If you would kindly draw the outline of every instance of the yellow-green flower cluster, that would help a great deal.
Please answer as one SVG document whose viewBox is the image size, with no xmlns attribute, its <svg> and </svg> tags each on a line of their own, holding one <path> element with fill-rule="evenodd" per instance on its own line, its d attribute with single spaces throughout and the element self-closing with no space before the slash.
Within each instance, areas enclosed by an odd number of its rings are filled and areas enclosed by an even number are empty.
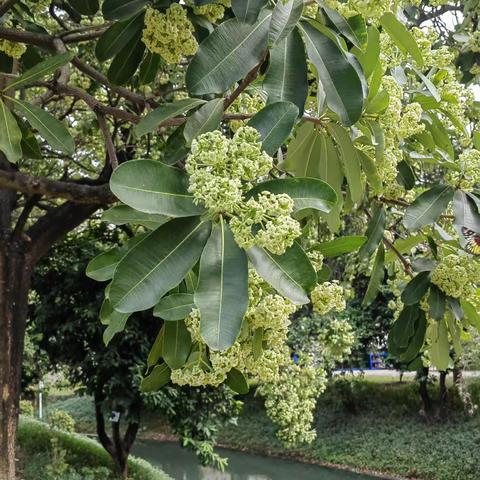
<svg viewBox="0 0 480 480">
<path fill-rule="evenodd" d="M 457 162 L 460 168 L 460 171 L 450 170 L 446 176 L 447 182 L 456 187 L 466 191 L 471 191 L 474 187 L 480 183 L 480 151 L 476 149 L 470 149 L 464 151 L 460 154 Z"/>
<path fill-rule="evenodd" d="M 167 64 L 174 64 L 179 62 L 183 57 L 195 54 L 198 48 L 198 44 L 193 34 L 194 28 L 187 16 L 186 10 L 180 4 L 174 3 L 163 13 L 153 8 L 148 7 L 145 14 L 144 27 L 142 39 L 148 50 L 161 56 Z"/>
<path fill-rule="evenodd" d="M 425 125 L 421 122 L 421 118 L 423 110 L 420 104 L 416 102 L 414 102 L 404 106 L 398 126 L 398 136 L 403 137 L 404 139 L 416 134 L 421 133 L 425 129 Z"/>
<path fill-rule="evenodd" d="M 302 14 L 307 17 L 314 18 L 316 18 L 317 14 L 318 14 L 319 6 L 317 3 L 313 3 L 309 5 L 305 5 L 303 8 Z"/>
<path fill-rule="evenodd" d="M 471 34 L 471 35 L 465 47 L 473 52 L 480 52 L 480 31 L 476 31 Z"/>
<path fill-rule="evenodd" d="M 217 0 L 209 4 L 205 5 L 197 6 L 190 0 L 186 4 L 193 6 L 193 13 L 197 15 L 201 15 L 206 17 L 212 24 L 223 18 L 225 14 L 225 8 L 231 7 L 231 0 Z"/>
<path fill-rule="evenodd" d="M 319 335 L 318 340 L 322 348 L 325 363 L 338 362 L 343 361 L 347 356 L 351 354 L 351 350 L 355 340 L 355 335 L 351 326 L 346 320 L 338 319 L 333 319 L 326 322 L 322 330 Z"/>
<path fill-rule="evenodd" d="M 465 299 L 475 295 L 477 286 L 480 282 L 480 263 L 474 260 L 467 255 L 449 254 L 441 260 L 432 273 L 431 282 L 439 287 L 447 295 L 452 297 Z"/>
<path fill-rule="evenodd" d="M 314 367 L 310 362 L 304 365 L 291 364 L 282 369 L 280 376 L 277 382 L 264 385 L 259 388 L 259 392 L 265 397 L 265 405 L 268 416 L 280 427 L 276 435 L 287 445 L 292 446 L 303 443 L 311 443 L 316 437 L 316 431 L 312 426 L 317 399 L 320 394 L 326 389 L 326 374 L 322 369 Z"/>
<path fill-rule="evenodd" d="M 246 249 L 250 248 L 255 245 L 265 248 L 275 254 L 283 254 L 287 248 L 291 246 L 296 238 L 301 234 L 300 223 L 290 216 L 293 210 L 293 200 L 287 194 L 273 194 L 267 191 L 263 191 L 257 198 L 250 198 L 239 212 L 238 216 L 232 218 L 230 225 L 235 239 L 240 246 Z M 261 228 L 254 235 L 253 230 L 257 226 Z"/>
<path fill-rule="evenodd" d="M 390 11 L 395 12 L 400 4 L 407 3 L 400 0 L 326 0 L 326 5 L 333 9 L 337 10 L 339 13 L 348 18 L 360 14 L 370 20 L 377 21 L 385 12 Z M 417 2 L 407 2 L 411 4 Z"/>
<path fill-rule="evenodd" d="M 346 302 L 343 288 L 339 285 L 337 281 L 332 282 L 325 282 L 317 285 L 311 293 L 311 298 L 313 307 L 313 311 L 321 315 L 323 315 L 331 311 L 343 311 L 346 307 Z"/>
<path fill-rule="evenodd" d="M 26 46 L 24 44 L 3 39 L 4 40 L 0 40 L 0 51 L 4 52 L 7 55 L 13 58 L 18 59 L 24 54 L 26 50 Z"/>
<path fill-rule="evenodd" d="M 244 91 L 232 104 L 228 109 L 228 113 L 237 114 L 253 114 L 265 107 L 265 101 L 261 94 L 257 92 L 248 93 Z M 244 120 L 231 120 L 229 124 L 232 131 L 235 132 L 246 123 Z"/>
</svg>

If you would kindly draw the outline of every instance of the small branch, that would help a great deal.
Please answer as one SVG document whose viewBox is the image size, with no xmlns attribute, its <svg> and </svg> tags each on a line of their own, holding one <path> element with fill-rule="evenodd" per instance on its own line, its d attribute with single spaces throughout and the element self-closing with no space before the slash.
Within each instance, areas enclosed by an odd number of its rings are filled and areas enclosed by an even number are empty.
<svg viewBox="0 0 480 480">
<path fill-rule="evenodd" d="M 11 237 L 18 238 L 22 232 L 30 214 L 33 209 L 42 196 L 39 195 L 34 195 L 28 199 L 18 219 Z"/>
<path fill-rule="evenodd" d="M 116 169 L 118 166 L 118 159 L 116 154 L 116 150 L 111 136 L 108 127 L 107 123 L 104 116 L 97 112 L 97 119 L 101 131 L 105 140 L 106 146 L 107 151 L 112 170 Z"/>
<path fill-rule="evenodd" d="M 0 170 L 0 188 L 18 191 L 30 196 L 39 195 L 47 197 L 62 198 L 76 203 L 85 204 L 94 204 L 103 205 L 112 203 L 115 199 L 107 184 L 99 185 L 85 185 L 70 182 L 53 180 L 41 177 L 36 177 L 18 172 Z"/>
<path fill-rule="evenodd" d="M 410 276 L 413 276 L 413 272 L 412 267 L 410 263 L 404 256 L 394 245 L 389 239 L 384 236 L 383 237 L 383 241 L 386 246 L 395 254 L 402 264 L 404 269 L 405 273 Z"/>
</svg>

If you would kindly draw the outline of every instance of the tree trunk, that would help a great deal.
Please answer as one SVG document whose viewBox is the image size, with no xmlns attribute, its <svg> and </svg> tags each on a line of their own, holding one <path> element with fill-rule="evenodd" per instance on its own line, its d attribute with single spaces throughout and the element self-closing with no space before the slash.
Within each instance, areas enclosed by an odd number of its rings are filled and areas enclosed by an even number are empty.
<svg viewBox="0 0 480 480">
<path fill-rule="evenodd" d="M 447 389 L 446 382 L 447 372 L 441 370 L 439 378 L 439 411 L 438 415 L 440 419 L 444 419 L 446 413 L 447 407 Z"/>
<path fill-rule="evenodd" d="M 427 387 L 428 383 L 429 367 L 423 367 L 417 371 L 417 375 L 419 382 L 419 390 L 420 396 L 422 400 L 423 406 L 423 411 L 426 417 L 430 416 L 432 409 L 433 405 Z"/>
<path fill-rule="evenodd" d="M 10 243 L 0 242 L 0 390 L 1 394 L 0 413 L 0 480 L 15 480 L 15 444 L 18 416 L 18 406 L 20 391 L 21 370 L 28 303 L 28 293 L 30 285 L 31 271 L 31 264 L 24 241 L 20 240 Z"/>
</svg>

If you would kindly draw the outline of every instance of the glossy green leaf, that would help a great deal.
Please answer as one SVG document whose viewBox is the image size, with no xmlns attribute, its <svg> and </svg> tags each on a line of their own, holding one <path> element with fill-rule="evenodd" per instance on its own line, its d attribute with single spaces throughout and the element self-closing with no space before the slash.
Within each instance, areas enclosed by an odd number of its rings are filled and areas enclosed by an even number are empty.
<svg viewBox="0 0 480 480">
<path fill-rule="evenodd" d="M 428 330 L 431 344 L 429 349 L 431 362 L 439 371 L 444 371 L 448 369 L 450 362 L 450 344 L 448 338 L 448 330 L 445 321 L 439 321 L 430 325 Z"/>
<path fill-rule="evenodd" d="M 308 93 L 308 73 L 304 47 L 302 39 L 298 31 L 294 30 L 285 38 L 276 44 L 270 52 L 270 59 L 269 66 L 263 84 L 264 89 L 267 93 L 268 97 L 268 103 L 281 102 L 291 102 L 297 106 L 299 114 L 303 114 L 305 103 Z"/>
<path fill-rule="evenodd" d="M 207 345 L 214 350 L 224 350 L 232 346 L 240 331 L 244 315 L 248 306 L 248 262 L 246 254 L 236 243 L 226 222 L 220 217 L 219 223 L 214 224 L 210 237 L 201 256 L 198 284 L 194 296 L 196 304 L 200 312 L 200 334 Z"/>
<path fill-rule="evenodd" d="M 165 362 L 163 364 L 155 366 L 150 374 L 146 377 L 142 379 L 140 386 L 141 391 L 145 393 L 155 392 L 167 384 L 170 380 L 171 370 Z"/>
<path fill-rule="evenodd" d="M 287 0 L 283 1 L 277 2 L 273 10 L 273 12 L 270 26 L 269 39 L 269 43 L 272 45 L 280 42 L 290 35 L 290 34 L 297 24 L 302 14 L 303 8 L 303 0 Z"/>
<path fill-rule="evenodd" d="M 42 159 L 43 157 L 39 144 L 32 129 L 30 127 L 24 120 L 17 117 L 15 119 L 19 128 L 21 132 L 22 137 L 20 145 L 21 145 L 22 154 L 25 158 L 36 159 Z"/>
<path fill-rule="evenodd" d="M 386 220 L 386 216 L 384 208 L 377 206 L 375 209 L 365 234 L 368 240 L 364 243 L 359 251 L 359 258 L 368 257 L 375 251 L 382 240 L 385 228 Z"/>
<path fill-rule="evenodd" d="M 360 49 L 362 48 L 362 41 L 358 38 L 356 33 L 346 19 L 340 14 L 335 10 L 326 6 L 323 6 L 323 10 L 328 18 L 342 35 L 346 38 L 355 46 Z"/>
<path fill-rule="evenodd" d="M 69 62 L 73 58 L 74 54 L 72 51 L 54 56 L 48 58 L 38 63 L 34 66 L 26 71 L 16 79 L 9 83 L 2 91 L 9 89 L 15 89 L 22 85 L 36 81 L 55 71 Z"/>
<path fill-rule="evenodd" d="M 435 285 L 431 283 L 430 287 L 430 291 L 428 300 L 429 306 L 429 313 L 432 318 L 436 320 L 441 320 L 445 317 L 446 301 L 446 297 L 444 292 Z"/>
<path fill-rule="evenodd" d="M 429 289 L 430 285 L 431 272 L 427 271 L 422 271 L 415 276 L 406 286 L 403 291 L 401 297 L 402 302 L 406 305 L 413 305 L 418 303 L 425 295 Z"/>
<path fill-rule="evenodd" d="M 405 25 L 398 20 L 393 12 L 387 12 L 381 17 L 380 22 L 383 28 L 388 34 L 400 50 L 411 55 L 419 67 L 423 67 L 423 59 L 422 54 L 414 38 Z"/>
<path fill-rule="evenodd" d="M 188 176 L 174 167 L 166 165 L 158 161 L 148 160 L 134 160 L 122 164 L 114 171 L 110 180 L 110 188 L 117 198 L 131 207 L 142 212 L 161 214 L 174 217 L 191 216 L 203 213 L 203 208 L 193 203 L 193 197 L 188 191 Z"/>
<path fill-rule="evenodd" d="M 380 244 L 378 247 L 371 273 L 370 278 L 366 292 L 361 305 L 369 305 L 376 297 L 379 291 L 379 288 L 384 278 L 385 273 L 384 268 L 385 250 L 383 244 Z"/>
<path fill-rule="evenodd" d="M 176 321 L 185 319 L 190 313 L 195 306 L 193 294 L 185 293 L 175 293 L 164 297 L 157 303 L 154 309 L 153 315 L 167 321 Z"/>
<path fill-rule="evenodd" d="M 144 9 L 145 6 L 149 3 L 148 0 L 106 0 L 103 2 L 102 9 L 103 15 L 106 20 L 124 20 L 129 18 Z"/>
<path fill-rule="evenodd" d="M 475 306 L 469 302 L 465 300 L 461 300 L 461 307 L 463 310 L 466 318 L 471 326 L 475 327 L 480 333 L 480 314 Z"/>
<path fill-rule="evenodd" d="M 445 210 L 452 199 L 454 194 L 452 187 L 445 185 L 437 184 L 416 198 L 412 204 L 406 210 L 403 222 L 404 226 L 411 231 L 415 231 L 426 225 L 434 223 Z"/>
<path fill-rule="evenodd" d="M 361 64 L 366 77 L 369 78 L 372 74 L 378 64 L 379 60 L 380 52 L 380 34 L 378 30 L 375 26 L 372 25 L 368 27 L 368 36 L 367 45 L 365 51 L 357 50 L 355 54 Z"/>
<path fill-rule="evenodd" d="M 271 180 L 259 184 L 252 189 L 246 194 L 247 198 L 253 197 L 264 191 L 268 191 L 277 194 L 284 193 L 289 195 L 294 200 L 294 211 L 300 211 L 306 209 L 313 209 L 328 213 L 335 204 L 337 200 L 337 196 L 335 192 L 328 184 L 321 180 L 312 178 L 307 178 L 292 177 L 288 178 Z"/>
<path fill-rule="evenodd" d="M 112 313 L 109 315 L 107 328 L 104 330 L 103 337 L 103 342 L 107 347 L 111 341 L 116 334 L 120 333 L 124 330 L 129 317 L 130 317 L 130 313 L 122 313 L 112 310 Z"/>
<path fill-rule="evenodd" d="M 164 323 L 164 341 L 162 353 L 163 358 L 167 364 L 172 370 L 180 368 L 185 365 L 191 350 L 192 344 L 190 333 L 187 328 L 184 321 L 180 320 L 181 321 L 169 322 Z"/>
<path fill-rule="evenodd" d="M 402 185 L 408 190 L 411 190 L 415 185 L 415 181 L 416 181 L 414 173 L 409 163 L 403 160 L 397 164 L 397 181 Z"/>
<path fill-rule="evenodd" d="M 144 310 L 154 306 L 167 292 L 180 283 L 185 276 L 197 262 L 204 247 L 210 232 L 211 226 L 209 222 L 201 222 L 197 217 L 189 218 L 174 219 L 150 233 L 131 249 L 120 262 L 115 271 L 109 294 L 113 307 L 117 310 L 124 313 Z"/>
<path fill-rule="evenodd" d="M 379 175 L 377 168 L 377 162 L 363 151 L 356 149 L 356 151 L 360 164 L 365 175 L 367 179 L 367 182 L 372 191 L 378 194 L 382 191 L 382 181 Z"/>
<path fill-rule="evenodd" d="M 36 129 L 52 148 L 72 156 L 75 151 L 75 144 L 73 139 L 66 127 L 48 112 L 41 108 L 17 99 L 11 98 L 10 100 L 14 103 L 16 110 L 23 116 L 24 116 L 31 126 Z"/>
<path fill-rule="evenodd" d="M 240 22 L 236 19 L 231 19 L 219 25 L 200 45 L 196 54 L 190 63 L 186 75 L 186 83 L 188 91 L 193 95 L 200 95 L 210 93 L 222 93 L 243 77 L 259 63 L 263 57 L 266 48 L 271 14 L 263 16 L 253 25 Z"/>
<path fill-rule="evenodd" d="M 480 215 L 474 200 L 465 193 L 460 190 L 457 190 L 454 195 L 453 199 L 454 217 L 454 224 L 458 232 L 460 233 L 463 226 L 476 232 L 480 232 Z"/>
<path fill-rule="evenodd" d="M 98 60 L 102 62 L 113 57 L 133 41 L 137 41 L 138 37 L 142 30 L 144 25 L 144 15 L 137 15 L 122 22 L 117 22 L 110 26 L 101 36 L 98 40 L 95 47 L 95 54 Z"/>
<path fill-rule="evenodd" d="M 110 280 L 113 276 L 114 271 L 119 261 L 126 252 L 117 246 L 105 252 L 102 252 L 91 260 L 88 265 L 85 272 L 88 277 L 98 281 L 105 281 Z"/>
<path fill-rule="evenodd" d="M 344 236 L 330 241 L 324 242 L 317 244 L 314 248 L 319 251 L 327 258 L 334 257 L 355 251 L 361 247 L 367 240 L 367 237 L 363 236 Z"/>
<path fill-rule="evenodd" d="M 83 15 L 90 16 L 94 15 L 99 9 L 99 0 L 68 0 L 68 3 L 78 12 Z"/>
<path fill-rule="evenodd" d="M 163 354 L 164 343 L 165 335 L 165 330 L 164 326 L 162 326 L 152 346 L 147 359 L 147 364 L 148 368 L 150 368 L 157 364 Z"/>
<path fill-rule="evenodd" d="M 227 373 L 226 384 L 235 392 L 239 394 L 247 394 L 249 390 L 248 382 L 246 378 L 240 370 L 233 368 Z"/>
<path fill-rule="evenodd" d="M 206 102 L 204 100 L 191 98 L 186 98 L 175 102 L 163 105 L 153 110 L 141 119 L 135 128 L 135 134 L 139 137 L 155 131 L 159 127 L 161 123 L 184 113 Z"/>
<path fill-rule="evenodd" d="M 148 50 L 141 64 L 140 65 L 138 77 L 139 83 L 141 85 L 147 85 L 153 82 L 156 78 L 158 72 L 162 64 L 162 60 L 159 54 L 153 53 Z"/>
<path fill-rule="evenodd" d="M 232 0 L 231 7 L 236 17 L 239 21 L 249 23 L 253 23 L 257 20 L 261 10 L 265 7 L 269 0 Z"/>
<path fill-rule="evenodd" d="M 340 152 L 340 158 L 343 164 L 343 168 L 348 184 L 351 197 L 354 203 L 361 203 L 363 196 L 364 185 L 363 187 L 360 165 L 359 151 L 354 146 L 349 133 L 345 128 L 337 124 L 330 123 L 328 126 L 328 130 L 334 137 Z"/>
<path fill-rule="evenodd" d="M 418 305 L 411 306 L 405 306 L 397 319 L 394 323 L 390 330 L 388 338 L 388 349 L 390 354 L 394 356 L 398 356 L 403 353 L 408 349 L 408 346 L 415 334 L 415 326 L 420 315 L 420 309 Z"/>
<path fill-rule="evenodd" d="M 138 224 L 150 229 L 154 229 L 168 221 L 169 217 L 162 215 L 142 212 L 126 205 L 116 205 L 102 213 L 102 220 L 116 225 L 133 224 Z"/>
<path fill-rule="evenodd" d="M 145 46 L 141 39 L 141 29 L 136 37 L 131 40 L 124 48 L 117 53 L 113 59 L 107 72 L 108 79 L 115 85 L 124 85 L 132 78 L 136 71 L 142 60 L 145 49 Z"/>
<path fill-rule="evenodd" d="M 189 116 L 184 127 L 184 135 L 187 145 L 190 145 L 195 138 L 204 133 L 218 129 L 223 116 L 224 106 L 224 98 L 219 98 L 210 101 L 197 110 L 193 115 Z"/>
<path fill-rule="evenodd" d="M 315 66 L 326 95 L 326 102 L 329 108 L 338 115 L 342 123 L 348 126 L 354 124 L 361 116 L 364 104 L 364 95 L 362 81 L 357 70 L 352 63 L 352 55 L 344 51 L 333 41 L 329 37 L 307 22 L 301 22 L 301 27 L 310 60 Z"/>
<path fill-rule="evenodd" d="M 7 108 L 2 100 L 0 100 L 0 149 L 5 155 L 8 161 L 15 164 L 22 156 L 21 139 L 22 141 L 22 133 L 15 118 L 8 108 Z"/>
<path fill-rule="evenodd" d="M 247 251 L 250 260 L 259 275 L 268 283 L 282 295 L 291 300 L 294 304 L 301 305 L 309 302 L 307 294 L 313 289 L 316 284 L 316 273 L 307 256 L 298 243 L 294 243 L 283 255 L 275 255 L 266 250 L 259 247 L 253 247 Z"/>
<path fill-rule="evenodd" d="M 296 137 L 290 143 L 287 152 L 287 158 L 285 162 L 285 169 L 295 173 L 298 177 L 318 177 L 320 152 L 324 141 L 324 137 L 314 127 L 311 123 L 306 122 L 298 128 Z"/>
<path fill-rule="evenodd" d="M 398 359 L 402 362 L 410 362 L 415 359 L 420 352 L 424 344 L 427 325 L 426 317 L 423 311 L 420 311 L 418 318 L 415 323 L 413 336 L 409 340 L 407 347 L 398 355 Z"/>
<path fill-rule="evenodd" d="M 294 125 L 298 115 L 298 109 L 293 103 L 287 102 L 277 102 L 268 105 L 255 114 L 253 118 L 247 124 L 254 128 L 259 132 L 262 143 L 262 148 L 270 155 L 274 155 L 278 149 L 288 137 Z"/>
</svg>

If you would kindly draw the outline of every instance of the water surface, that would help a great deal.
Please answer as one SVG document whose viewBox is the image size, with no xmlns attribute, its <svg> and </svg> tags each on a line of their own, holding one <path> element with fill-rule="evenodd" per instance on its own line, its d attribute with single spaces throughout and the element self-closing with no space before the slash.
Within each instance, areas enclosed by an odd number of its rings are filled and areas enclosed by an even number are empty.
<svg viewBox="0 0 480 480">
<path fill-rule="evenodd" d="M 310 465 L 288 460 L 271 458 L 223 449 L 216 449 L 221 455 L 229 458 L 229 463 L 225 473 L 210 467 L 202 467 L 198 462 L 194 453 L 180 447 L 178 443 L 154 441 L 138 441 L 135 445 L 133 454 L 146 460 L 162 469 L 176 480 L 372 480 L 373 477 L 335 470 L 314 465 Z"/>
</svg>

